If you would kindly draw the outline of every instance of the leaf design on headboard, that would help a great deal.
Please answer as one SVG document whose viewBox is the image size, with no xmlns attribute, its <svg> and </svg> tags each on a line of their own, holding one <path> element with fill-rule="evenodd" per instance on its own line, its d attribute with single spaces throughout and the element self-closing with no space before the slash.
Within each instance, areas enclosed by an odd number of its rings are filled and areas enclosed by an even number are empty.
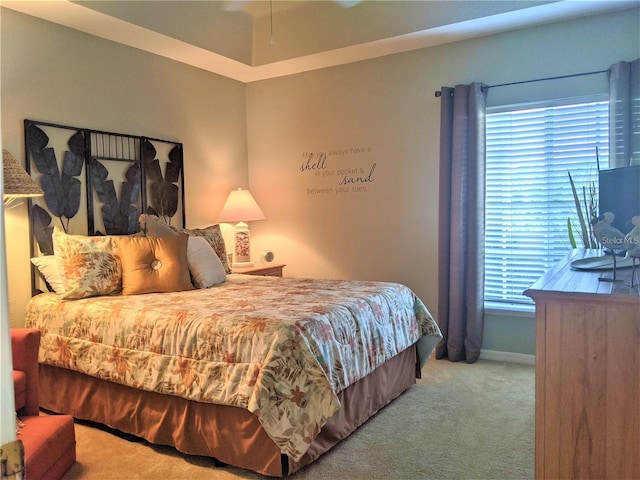
<svg viewBox="0 0 640 480">
<path fill-rule="evenodd" d="M 102 205 L 101 209 L 103 221 L 107 235 L 118 235 L 134 233 L 138 231 L 138 224 L 139 210 L 135 204 L 139 199 L 141 184 L 141 171 L 139 163 L 134 163 L 126 170 L 125 175 L 126 180 L 122 182 L 119 201 L 116 193 L 113 180 L 107 180 L 109 172 L 103 164 L 96 160 L 91 164 L 91 183 Z"/>
<path fill-rule="evenodd" d="M 41 174 L 40 184 L 44 192 L 44 198 L 48 209 L 54 216 L 58 217 L 64 230 L 68 231 L 69 220 L 75 216 L 79 209 L 81 194 L 81 182 L 76 177 L 81 174 L 84 161 L 84 137 L 82 131 L 76 131 L 67 142 L 69 149 L 64 152 L 61 172 L 59 171 L 56 156 L 53 148 L 47 148 L 50 139 L 41 129 L 29 123 L 27 135 L 29 152 L 36 167 Z"/>
<path fill-rule="evenodd" d="M 163 219 L 166 223 L 170 223 L 172 218 L 176 213 L 178 209 L 179 189 L 177 183 L 180 177 L 183 165 L 182 151 L 178 145 L 174 146 L 169 153 L 169 160 L 166 165 L 165 176 L 163 177 L 159 161 L 156 157 L 157 151 L 151 142 L 145 139 L 143 146 L 143 160 L 145 167 L 145 171 L 147 180 L 151 181 L 147 211 Z"/>
<path fill-rule="evenodd" d="M 52 237 L 53 228 L 50 224 L 52 219 L 48 212 L 38 205 L 33 205 L 31 212 L 33 233 L 38 244 L 40 252 L 45 255 L 53 255 L 54 253 Z"/>
</svg>

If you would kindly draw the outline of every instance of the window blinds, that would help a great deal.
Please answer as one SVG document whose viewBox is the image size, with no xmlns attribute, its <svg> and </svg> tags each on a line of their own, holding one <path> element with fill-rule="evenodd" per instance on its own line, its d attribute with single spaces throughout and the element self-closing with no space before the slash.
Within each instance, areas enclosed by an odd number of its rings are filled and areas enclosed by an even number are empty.
<svg viewBox="0 0 640 480">
<path fill-rule="evenodd" d="M 601 168 L 608 168 L 608 101 L 581 101 L 577 103 L 546 105 L 535 105 L 487 110 L 486 125 L 485 302 L 532 303 L 521 293 L 571 250 L 566 219 L 571 218 L 576 241 L 581 247 L 580 230 L 568 175 L 570 171 L 583 202 L 582 187 L 598 185 L 596 153 L 598 147 Z"/>
</svg>

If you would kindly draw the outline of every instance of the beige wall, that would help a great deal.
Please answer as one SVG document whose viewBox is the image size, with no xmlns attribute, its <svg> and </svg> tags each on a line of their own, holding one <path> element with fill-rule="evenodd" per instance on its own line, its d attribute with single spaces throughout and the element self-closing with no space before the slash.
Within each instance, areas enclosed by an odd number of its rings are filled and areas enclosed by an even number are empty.
<svg viewBox="0 0 640 480">
<path fill-rule="evenodd" d="M 252 224 L 254 253 L 272 248 L 278 261 L 286 262 L 288 275 L 301 276 L 401 281 L 414 289 L 432 311 L 437 314 L 439 100 L 433 95 L 441 86 L 478 81 L 487 85 L 606 69 L 614 62 L 640 57 L 638 14 L 633 11 L 592 17 L 485 37 L 293 76 L 253 83 L 248 86 L 249 176 L 252 190 L 269 220 Z M 607 92 L 606 74 L 572 80 L 544 82 L 489 90 L 488 105 L 506 102 L 521 102 L 545 98 Z M 339 176 L 318 178 L 315 171 L 300 172 L 304 152 L 326 152 L 365 146 L 367 153 L 327 157 L 322 173 L 348 168 L 368 168 L 375 162 L 374 180 L 364 193 L 309 194 L 311 188 L 337 188 Z M 513 329 L 493 329 L 502 339 L 486 339 L 485 348 L 533 354 L 532 320 L 510 322 Z M 516 337 L 527 336 L 527 346 L 510 351 L 505 337 Z"/>
<path fill-rule="evenodd" d="M 246 186 L 247 170 L 245 85 L 213 74 L 2 8 L 1 23 L 1 71 L 2 145 L 24 163 L 24 142 L 23 119 L 27 118 L 67 125 L 181 141 L 184 145 L 187 225 L 195 228 L 214 223 L 229 190 L 239 185 Z M 25 205 L 6 212 L 9 295 L 12 326 L 22 325 L 26 303 L 30 297 L 29 239 Z"/>
</svg>

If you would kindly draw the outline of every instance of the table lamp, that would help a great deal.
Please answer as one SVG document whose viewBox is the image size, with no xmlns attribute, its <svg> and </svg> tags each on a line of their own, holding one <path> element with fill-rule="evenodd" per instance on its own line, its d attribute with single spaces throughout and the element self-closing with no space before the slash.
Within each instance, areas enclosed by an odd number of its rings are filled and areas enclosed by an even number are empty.
<svg viewBox="0 0 640 480">
<path fill-rule="evenodd" d="M 235 254 L 233 267 L 249 267 L 253 266 L 250 256 L 250 232 L 247 222 L 258 220 L 262 220 L 266 218 L 264 214 L 249 191 L 240 188 L 230 193 L 218 218 L 218 222 L 235 223 Z"/>
</svg>

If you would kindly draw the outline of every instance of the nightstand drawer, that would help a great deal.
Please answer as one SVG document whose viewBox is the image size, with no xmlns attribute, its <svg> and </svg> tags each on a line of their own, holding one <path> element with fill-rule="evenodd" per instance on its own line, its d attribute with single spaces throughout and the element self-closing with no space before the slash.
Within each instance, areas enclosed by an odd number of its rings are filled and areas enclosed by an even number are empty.
<svg viewBox="0 0 640 480">
<path fill-rule="evenodd" d="M 241 268 L 232 268 L 232 273 L 244 274 L 262 276 L 266 276 L 283 277 L 283 268 L 287 265 L 283 264 L 274 264 L 276 265 L 262 266 L 257 266 Z"/>
</svg>

